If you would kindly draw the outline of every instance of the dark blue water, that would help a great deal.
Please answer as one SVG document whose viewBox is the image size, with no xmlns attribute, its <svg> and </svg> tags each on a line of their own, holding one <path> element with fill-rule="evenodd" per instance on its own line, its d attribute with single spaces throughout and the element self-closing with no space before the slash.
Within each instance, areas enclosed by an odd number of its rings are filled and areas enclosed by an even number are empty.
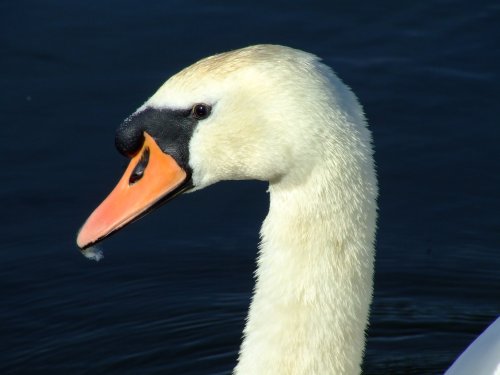
<svg viewBox="0 0 500 375">
<path fill-rule="evenodd" d="M 477 334 L 500 314 L 500 47 L 500 4 L 496 1 L 351 2 L 285 1 L 268 0 L 264 2 L 126 1 L 91 2 L 54 0 L 41 2 L 17 0 L 0 2 L 0 101 L 2 182 L 0 186 L 0 374 L 229 374 L 235 363 L 252 287 L 259 226 L 267 211 L 266 184 L 251 182 L 222 183 L 201 192 L 181 197 L 104 242 L 105 257 L 99 264 L 82 258 L 74 244 L 76 231 L 93 208 L 108 193 L 120 175 L 125 163 L 113 146 L 114 129 L 170 75 L 203 56 L 256 43 L 285 44 L 318 54 L 353 88 L 364 105 L 373 131 L 381 190 L 375 292 L 364 368 L 366 374 L 440 374 Z"/>
</svg>

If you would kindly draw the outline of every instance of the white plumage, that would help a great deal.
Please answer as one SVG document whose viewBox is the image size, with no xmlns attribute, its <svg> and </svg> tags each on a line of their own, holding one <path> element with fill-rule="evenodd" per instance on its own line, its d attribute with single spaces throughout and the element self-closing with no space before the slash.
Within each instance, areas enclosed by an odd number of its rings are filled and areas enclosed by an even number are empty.
<svg viewBox="0 0 500 375">
<path fill-rule="evenodd" d="M 360 373 L 370 304 L 372 297 L 374 250 L 378 193 L 370 135 L 361 106 L 353 93 L 316 56 L 282 46 L 259 45 L 206 58 L 187 68 L 171 78 L 132 116 L 117 131 L 117 146 L 121 152 L 131 157 L 131 162 L 115 189 L 91 215 L 78 234 L 77 243 L 90 256 L 97 256 L 90 247 L 162 202 L 188 189 L 197 190 L 222 180 L 255 179 L 269 182 L 270 204 L 269 212 L 262 226 L 256 283 L 237 366 L 233 372 L 237 375 L 348 375 Z M 498 320 L 463 354 L 448 374 L 498 374 L 500 368 Z"/>
<path fill-rule="evenodd" d="M 252 179 L 269 181 L 270 210 L 262 226 L 256 285 L 235 375 L 296 375 L 359 374 L 362 359 L 368 315 L 372 294 L 377 185 L 372 154 L 371 139 L 361 107 L 353 92 L 313 55 L 282 46 L 260 45 L 210 57 L 187 68 L 167 81 L 142 107 L 169 108 L 188 108 L 195 103 L 213 104 L 213 114 L 196 128 L 189 145 L 193 182 L 197 190 L 221 180 Z"/>
</svg>

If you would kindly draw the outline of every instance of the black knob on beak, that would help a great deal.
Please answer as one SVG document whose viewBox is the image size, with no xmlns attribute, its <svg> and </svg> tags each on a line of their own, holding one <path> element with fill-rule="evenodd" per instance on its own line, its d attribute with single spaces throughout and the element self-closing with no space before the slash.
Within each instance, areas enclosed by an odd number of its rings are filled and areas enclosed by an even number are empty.
<svg viewBox="0 0 500 375">
<path fill-rule="evenodd" d="M 141 148 L 144 142 L 144 132 L 143 127 L 136 115 L 132 115 L 123 122 L 119 127 L 116 132 L 115 137 L 115 145 L 118 150 L 121 154 L 130 158 L 136 154 Z"/>
</svg>

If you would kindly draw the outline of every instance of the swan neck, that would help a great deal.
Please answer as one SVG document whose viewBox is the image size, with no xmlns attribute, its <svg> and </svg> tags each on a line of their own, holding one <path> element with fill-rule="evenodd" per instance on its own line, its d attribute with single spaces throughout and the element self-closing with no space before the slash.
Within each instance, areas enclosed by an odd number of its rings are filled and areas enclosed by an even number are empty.
<svg viewBox="0 0 500 375">
<path fill-rule="evenodd" d="M 298 184 L 289 179 L 270 184 L 270 209 L 261 229 L 262 240 L 259 254 L 256 286 L 245 330 L 245 336 L 235 374 L 239 375 L 262 374 L 359 374 L 372 291 L 373 265 L 374 252 L 373 247 L 375 222 L 374 189 L 370 189 L 370 181 L 363 181 L 364 176 L 349 176 L 361 181 L 359 189 L 348 189 L 333 175 L 324 171 L 333 167 L 326 161 L 322 167 L 316 167 L 305 180 Z"/>
</svg>

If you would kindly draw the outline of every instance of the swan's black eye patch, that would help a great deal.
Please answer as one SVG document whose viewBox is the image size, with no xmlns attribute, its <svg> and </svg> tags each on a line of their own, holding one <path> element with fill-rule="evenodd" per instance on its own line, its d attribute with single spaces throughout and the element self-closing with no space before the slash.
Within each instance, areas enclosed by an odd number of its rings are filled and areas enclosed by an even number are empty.
<svg viewBox="0 0 500 375">
<path fill-rule="evenodd" d="M 196 104 L 192 107 L 191 114 L 192 117 L 198 120 L 201 120 L 207 118 L 211 113 L 211 106 L 201 103 L 200 104 Z"/>
<path fill-rule="evenodd" d="M 121 126 L 117 129 L 115 140 L 117 149 L 124 155 L 131 157 L 137 153 L 141 148 L 144 142 L 144 132 L 148 133 L 155 141 L 163 152 L 173 157 L 179 165 L 187 171 L 189 171 L 189 143 L 195 128 L 199 121 L 192 112 L 194 108 L 178 109 L 162 109 L 148 107 L 135 113 L 123 122 Z M 134 182 L 141 177 L 141 170 L 140 164 L 132 180 Z M 211 113 L 208 109 L 207 113 Z"/>
</svg>

